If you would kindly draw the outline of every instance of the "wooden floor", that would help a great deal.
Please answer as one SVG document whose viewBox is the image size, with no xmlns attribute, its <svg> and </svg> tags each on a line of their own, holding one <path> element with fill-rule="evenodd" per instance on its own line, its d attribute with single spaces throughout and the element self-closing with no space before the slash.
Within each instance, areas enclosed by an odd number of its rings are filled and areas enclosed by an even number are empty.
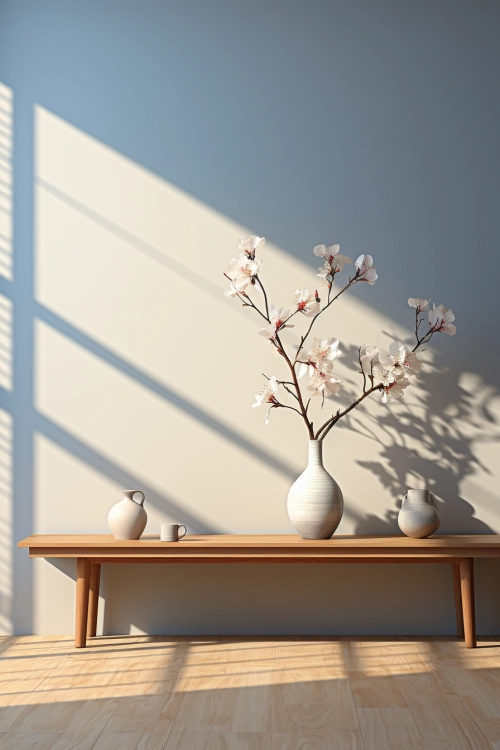
<svg viewBox="0 0 500 750">
<path fill-rule="evenodd" d="M 74 650 L 72 637 L 12 637 L 0 639 L 0 749 L 5 750 L 408 750 L 427 748 L 433 750 L 500 750 L 500 638 L 481 639 L 477 650 L 469 650 L 456 638 L 322 637 L 138 637 L 94 638 L 86 650 Z"/>
</svg>

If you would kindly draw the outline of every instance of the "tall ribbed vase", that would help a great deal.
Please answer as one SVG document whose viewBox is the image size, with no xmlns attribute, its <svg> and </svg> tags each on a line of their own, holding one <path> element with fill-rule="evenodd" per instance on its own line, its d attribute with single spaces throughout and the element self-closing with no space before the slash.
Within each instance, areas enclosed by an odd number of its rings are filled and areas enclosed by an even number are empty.
<svg viewBox="0 0 500 750">
<path fill-rule="evenodd" d="M 305 539 L 327 539 L 331 537 L 337 528 L 341 520 L 343 512 L 343 495 L 338 485 L 329 473 L 324 469 L 322 454 L 322 441 L 316 440 L 310 440 L 308 466 L 295 482 L 289 491 L 287 504 L 288 514 L 295 529 L 300 536 Z"/>
</svg>

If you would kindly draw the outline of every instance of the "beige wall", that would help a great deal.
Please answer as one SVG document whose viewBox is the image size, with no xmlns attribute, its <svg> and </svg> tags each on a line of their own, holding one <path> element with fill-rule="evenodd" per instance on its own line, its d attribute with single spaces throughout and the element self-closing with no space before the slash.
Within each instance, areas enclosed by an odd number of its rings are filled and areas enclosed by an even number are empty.
<svg viewBox="0 0 500 750">
<path fill-rule="evenodd" d="M 292 532 L 286 512 L 287 489 L 304 466 L 308 439 L 301 420 L 290 412 L 272 413 L 270 426 L 263 427 L 264 411 L 249 408 L 263 383 L 261 373 L 283 375 L 283 365 L 257 333 L 258 316 L 222 296 L 226 285 L 222 275 L 239 238 L 260 227 L 242 227 L 39 105 L 35 113 L 34 458 L 34 532 L 107 532 L 106 515 L 124 488 L 143 488 L 147 494 L 148 533 L 157 533 L 162 520 L 186 522 L 190 531 L 239 532 Z M 454 621 L 450 570 L 425 566 L 415 568 L 315 567 L 155 567 L 104 569 L 101 627 L 111 632 L 450 632 Z M 427 350 L 425 376 L 408 390 L 403 403 L 386 407 L 375 397 L 329 436 L 325 449 L 325 464 L 343 489 L 346 509 L 339 533 L 396 533 L 397 502 L 407 486 L 431 486 L 439 497 L 444 531 L 500 531 L 500 516 L 497 505 L 500 400 L 473 370 L 453 373 L 435 351 Z M 398 323 L 370 306 L 371 287 L 365 285 L 363 300 L 345 295 L 318 325 L 318 334 L 338 336 L 346 355 L 338 365 L 347 396 L 360 390 L 354 357 L 360 343 L 384 345 L 393 337 L 411 337 L 411 315 Z M 33 623 L 37 633 L 70 632 L 73 626 L 74 572 L 71 563 L 35 562 Z M 272 303 L 286 305 L 295 288 L 314 288 L 317 280 L 311 267 L 270 242 L 262 249 L 263 273 Z M 479 629 L 498 630 L 500 602 L 487 583 L 498 572 L 495 563 L 478 565 Z M 417 294 L 408 275 L 397 288 L 386 286 L 387 298 Z M 286 337 L 292 347 L 299 340 L 300 322 Z M 311 247 L 324 238 L 311 237 Z M 381 267 L 378 285 L 385 284 Z"/>
</svg>

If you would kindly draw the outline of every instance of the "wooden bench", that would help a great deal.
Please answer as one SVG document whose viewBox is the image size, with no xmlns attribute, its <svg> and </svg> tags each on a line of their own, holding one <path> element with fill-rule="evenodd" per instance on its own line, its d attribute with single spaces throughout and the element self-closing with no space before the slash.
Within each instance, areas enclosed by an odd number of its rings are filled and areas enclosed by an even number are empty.
<svg viewBox="0 0 500 750">
<path fill-rule="evenodd" d="M 464 637 L 467 648 L 476 647 L 473 568 L 473 558 L 500 557 L 500 535 L 438 535 L 422 541 L 395 535 L 371 535 L 337 536 L 327 540 L 304 540 L 294 535 L 189 535 L 176 543 L 161 542 L 158 536 L 145 536 L 135 541 L 119 541 L 108 535 L 33 535 L 19 542 L 18 547 L 28 547 L 30 557 L 47 558 L 77 558 L 75 644 L 77 648 L 85 647 L 87 636 L 96 636 L 97 615 L 101 564 L 149 563 L 329 563 L 372 563 L 397 564 L 446 563 L 453 566 L 453 574 L 457 627 L 457 636 Z"/>
</svg>

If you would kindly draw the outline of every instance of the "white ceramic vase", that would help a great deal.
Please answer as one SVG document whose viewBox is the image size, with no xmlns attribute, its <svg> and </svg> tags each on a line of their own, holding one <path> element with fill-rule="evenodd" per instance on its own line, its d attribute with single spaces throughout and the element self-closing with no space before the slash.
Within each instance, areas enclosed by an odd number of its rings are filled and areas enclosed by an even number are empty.
<svg viewBox="0 0 500 750">
<path fill-rule="evenodd" d="M 124 498 L 113 506 L 108 514 L 108 524 L 113 535 L 116 539 L 123 540 L 134 540 L 139 539 L 145 528 L 147 521 L 147 513 L 143 506 L 145 499 L 145 494 L 139 490 L 124 491 Z M 135 494 L 141 494 L 141 499 L 140 504 L 133 499 Z"/>
<path fill-rule="evenodd" d="M 331 537 L 340 523 L 343 512 L 343 495 L 338 485 L 329 473 L 324 469 L 322 457 L 322 441 L 316 440 L 310 440 L 308 466 L 295 482 L 289 491 L 287 504 L 288 514 L 295 529 L 300 536 L 305 539 L 327 539 Z"/>
<path fill-rule="evenodd" d="M 420 539 L 428 537 L 438 529 L 440 524 L 440 517 L 439 512 L 435 504 L 435 499 L 432 493 L 427 490 L 417 490 L 413 489 L 408 491 L 403 500 L 401 509 L 398 516 L 398 524 L 402 532 L 409 537 Z"/>
</svg>

